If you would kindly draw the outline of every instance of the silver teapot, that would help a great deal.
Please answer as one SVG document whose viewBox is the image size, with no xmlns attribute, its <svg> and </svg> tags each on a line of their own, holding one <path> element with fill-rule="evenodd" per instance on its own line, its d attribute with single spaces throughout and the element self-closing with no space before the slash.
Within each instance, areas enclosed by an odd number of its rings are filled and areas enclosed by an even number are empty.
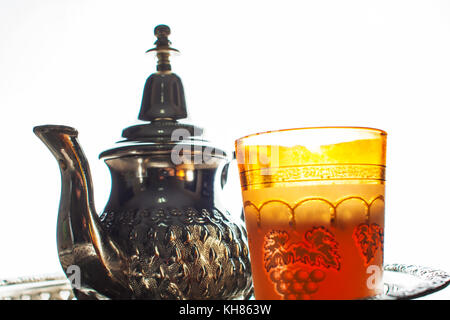
<svg viewBox="0 0 450 320">
<path fill-rule="evenodd" d="M 122 135 L 125 139 L 112 148 L 99 154 L 110 170 L 112 180 L 110 197 L 102 214 L 98 215 L 95 210 L 89 165 L 77 139 L 78 133 L 74 128 L 58 125 L 36 126 L 34 132 L 50 150 L 58 162 L 62 179 L 62 187 L 57 226 L 57 247 L 61 264 L 68 277 L 73 275 L 74 269 L 79 271 L 79 283 L 73 283 L 74 295 L 80 299 L 246 299 L 253 294 L 247 237 L 243 221 L 234 218 L 220 201 L 219 195 L 226 182 L 230 157 L 201 138 L 201 128 L 177 121 L 187 117 L 183 86 L 180 78 L 172 72 L 169 57 L 173 49 L 169 40 L 170 28 L 164 25 L 155 27 L 156 43 L 154 50 L 158 59 L 157 71 L 148 78 L 145 86 L 139 118 L 147 123 L 124 128 Z"/>
</svg>

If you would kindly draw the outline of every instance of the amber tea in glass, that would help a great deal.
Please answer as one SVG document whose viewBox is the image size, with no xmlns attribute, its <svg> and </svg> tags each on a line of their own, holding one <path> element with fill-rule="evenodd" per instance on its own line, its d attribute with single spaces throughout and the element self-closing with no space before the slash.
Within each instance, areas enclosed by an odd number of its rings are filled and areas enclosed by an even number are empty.
<svg viewBox="0 0 450 320">
<path fill-rule="evenodd" d="M 236 141 L 236 151 L 240 175 L 254 286 L 256 299 L 359 299 L 373 296 L 382 292 L 385 184 L 386 133 L 379 129 L 351 127 L 322 127 L 293 129 L 268 132 L 246 136 Z"/>
</svg>

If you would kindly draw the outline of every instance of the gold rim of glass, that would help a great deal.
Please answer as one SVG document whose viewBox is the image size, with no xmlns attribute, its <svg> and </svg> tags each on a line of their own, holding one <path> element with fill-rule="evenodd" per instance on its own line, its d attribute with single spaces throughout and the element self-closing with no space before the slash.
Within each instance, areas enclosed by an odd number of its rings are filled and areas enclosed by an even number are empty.
<svg viewBox="0 0 450 320">
<path fill-rule="evenodd" d="M 319 181 L 323 183 L 381 183 L 385 182 L 386 142 L 387 134 L 384 130 L 368 127 L 328 126 L 326 127 L 308 127 L 277 130 L 251 134 L 236 140 L 236 157 L 241 179 L 241 185 L 243 189 L 252 188 L 264 188 L 277 185 L 289 185 L 293 183 L 315 183 Z"/>
<path fill-rule="evenodd" d="M 253 137 L 270 134 L 297 131 L 317 130 L 322 129 L 337 129 L 354 130 L 369 131 L 380 134 L 380 136 L 387 136 L 387 132 L 381 129 L 371 127 L 355 126 L 315 126 L 311 127 L 305 127 L 291 128 L 275 130 L 264 131 L 251 134 L 236 139 L 236 143 L 246 140 Z"/>
</svg>

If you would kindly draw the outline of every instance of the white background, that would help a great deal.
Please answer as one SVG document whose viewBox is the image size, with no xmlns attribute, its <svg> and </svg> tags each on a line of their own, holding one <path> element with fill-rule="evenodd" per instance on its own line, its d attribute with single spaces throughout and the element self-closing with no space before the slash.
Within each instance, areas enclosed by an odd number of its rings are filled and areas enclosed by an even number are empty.
<svg viewBox="0 0 450 320">
<path fill-rule="evenodd" d="M 93 177 L 97 210 L 101 211 L 109 196 L 110 180 L 107 168 L 96 156 L 119 139 L 123 128 L 136 123 L 145 79 L 155 70 L 153 57 L 143 53 L 154 45 L 153 27 L 162 23 L 171 26 L 173 46 L 181 50 L 182 56 L 173 59 L 173 70 L 183 78 L 191 121 L 205 128 L 207 137 L 226 149 L 232 149 L 234 140 L 246 134 L 272 129 L 328 125 L 370 126 L 386 130 L 388 134 L 385 263 L 419 264 L 450 271 L 450 209 L 449 205 L 450 177 L 449 109 L 450 105 L 450 1 L 419 1 L 318 1 L 124 1 L 0 0 L 0 127 L 1 147 L 0 278 L 61 271 L 56 252 L 55 230 L 60 188 L 60 177 L 56 162 L 46 148 L 32 133 L 32 126 L 49 123 L 71 125 L 80 131 L 79 139 L 90 162 Z M 232 175 L 229 192 L 234 197 L 229 206 L 240 206 L 237 176 Z M 450 298 L 450 288 L 441 292 L 439 297 Z"/>
</svg>

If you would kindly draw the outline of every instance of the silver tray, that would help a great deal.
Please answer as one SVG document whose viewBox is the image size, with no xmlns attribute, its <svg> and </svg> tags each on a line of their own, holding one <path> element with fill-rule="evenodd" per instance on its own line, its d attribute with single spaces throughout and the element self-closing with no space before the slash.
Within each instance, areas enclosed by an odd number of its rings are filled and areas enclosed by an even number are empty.
<svg viewBox="0 0 450 320">
<path fill-rule="evenodd" d="M 75 298 L 70 283 L 64 274 L 50 274 L 48 275 L 44 275 L 18 278 L 12 279 L 0 280 L 0 300 L 71 300 Z"/>
<path fill-rule="evenodd" d="M 441 270 L 421 266 L 400 264 L 389 264 L 384 266 L 384 293 L 370 299 L 379 300 L 414 299 L 426 296 L 443 289 L 450 284 L 450 274 Z M 0 300 L 73 300 L 75 299 L 70 283 L 67 279 L 64 274 L 54 274 L 50 275 L 37 276 L 13 279 L 0 280 Z"/>
<path fill-rule="evenodd" d="M 384 266 L 384 273 L 383 277 L 384 285 L 384 293 L 378 296 L 372 298 L 372 299 L 383 300 L 398 300 L 415 299 L 429 295 L 443 289 L 449 285 L 450 281 L 450 274 L 441 270 L 416 265 L 394 264 L 389 264 Z"/>
</svg>

